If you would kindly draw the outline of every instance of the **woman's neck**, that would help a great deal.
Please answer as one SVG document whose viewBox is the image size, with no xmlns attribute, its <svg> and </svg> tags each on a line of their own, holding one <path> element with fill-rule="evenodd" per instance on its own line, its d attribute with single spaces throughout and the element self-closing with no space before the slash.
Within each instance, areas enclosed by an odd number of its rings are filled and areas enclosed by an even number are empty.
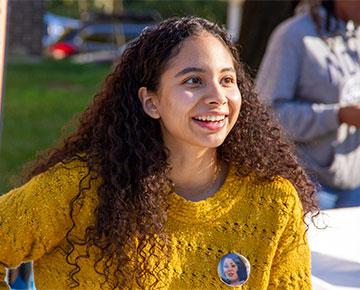
<svg viewBox="0 0 360 290">
<path fill-rule="evenodd" d="M 201 150 L 193 148 L 193 150 L 173 151 L 170 150 L 170 164 L 171 168 L 170 177 L 174 184 L 176 193 L 189 200 L 196 201 L 204 199 L 216 192 L 223 182 L 223 178 L 220 178 L 220 175 L 223 175 L 223 164 L 220 163 L 217 157 L 216 149 L 212 148 L 201 149 Z"/>
</svg>

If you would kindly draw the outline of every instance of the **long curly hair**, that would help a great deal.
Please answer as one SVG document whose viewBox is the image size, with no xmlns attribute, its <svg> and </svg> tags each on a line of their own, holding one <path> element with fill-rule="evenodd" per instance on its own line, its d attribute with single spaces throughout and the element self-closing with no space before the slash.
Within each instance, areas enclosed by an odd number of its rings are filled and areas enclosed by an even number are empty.
<svg viewBox="0 0 360 290">
<path fill-rule="evenodd" d="M 155 92 L 158 87 L 160 78 L 171 58 L 176 57 L 184 40 L 205 30 L 219 39 L 233 56 L 237 77 L 237 81 L 242 97 L 242 105 L 239 117 L 234 127 L 224 142 L 218 149 L 218 155 L 221 160 L 235 167 L 239 176 L 245 176 L 255 173 L 260 182 L 279 176 L 289 179 L 296 188 L 306 213 L 317 209 L 313 185 L 293 154 L 293 148 L 282 136 L 280 127 L 274 122 L 267 108 L 259 102 L 251 81 L 246 74 L 240 61 L 237 50 L 224 30 L 217 25 L 201 18 L 189 17 L 168 19 L 154 26 L 146 28 L 138 38 L 129 44 L 114 70 L 107 77 L 100 92 L 96 94 L 92 102 L 80 116 L 78 127 L 58 145 L 40 156 L 26 176 L 26 181 L 60 162 L 79 159 L 87 165 L 91 179 L 100 179 L 102 183 L 96 188 L 99 201 L 95 213 L 95 223 L 87 228 L 82 241 L 72 239 L 71 232 L 74 227 L 74 208 L 89 186 L 83 179 L 79 181 L 79 191 L 70 204 L 73 226 L 68 232 L 66 237 L 70 246 L 67 255 L 67 262 L 74 266 L 74 270 L 69 274 L 74 286 L 78 286 L 76 275 L 80 268 L 76 261 L 70 261 L 69 257 L 77 243 L 85 245 L 88 251 L 92 246 L 99 250 L 99 256 L 94 266 L 97 271 L 104 275 L 106 287 L 125 289 L 130 281 L 135 281 L 143 290 L 146 277 L 152 276 L 154 288 L 160 280 L 159 270 L 149 269 L 148 264 L 149 255 L 159 263 L 161 259 L 167 259 L 166 238 L 164 227 L 167 220 L 168 197 L 173 185 L 169 177 L 168 150 L 163 141 L 159 121 L 151 118 L 145 114 L 138 97 L 138 89 L 143 86 Z M 129 249 L 135 249 L 134 257 L 129 255 Z M 98 271 L 100 262 L 103 267 Z"/>
</svg>

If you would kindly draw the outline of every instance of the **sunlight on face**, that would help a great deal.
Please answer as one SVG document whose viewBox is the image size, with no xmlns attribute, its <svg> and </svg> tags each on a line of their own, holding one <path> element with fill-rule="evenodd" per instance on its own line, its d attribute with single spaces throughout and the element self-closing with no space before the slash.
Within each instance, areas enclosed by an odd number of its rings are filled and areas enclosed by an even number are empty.
<svg viewBox="0 0 360 290">
<path fill-rule="evenodd" d="M 232 55 L 220 40 L 207 32 L 202 32 L 198 35 L 192 36 L 183 41 L 179 52 L 169 62 L 166 69 L 160 79 L 160 83 L 154 103 L 158 111 L 165 144 L 175 146 L 194 146 L 204 148 L 216 148 L 222 144 L 237 120 L 240 111 L 241 97 L 237 83 L 237 79 Z"/>
</svg>

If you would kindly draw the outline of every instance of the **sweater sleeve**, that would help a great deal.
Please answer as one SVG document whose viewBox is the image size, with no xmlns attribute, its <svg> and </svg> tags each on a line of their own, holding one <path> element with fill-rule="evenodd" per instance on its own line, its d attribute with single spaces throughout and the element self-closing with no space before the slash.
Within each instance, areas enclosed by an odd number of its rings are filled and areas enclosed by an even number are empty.
<svg viewBox="0 0 360 290">
<path fill-rule="evenodd" d="M 303 210 L 295 188 L 288 182 L 292 193 L 288 199 L 284 204 L 287 209 L 287 218 L 275 254 L 271 268 L 269 285 L 268 289 L 299 290 L 306 290 L 311 288 L 310 252 L 306 236 L 305 224 L 303 220 Z"/>
<path fill-rule="evenodd" d="M 256 88 L 263 101 L 274 108 L 278 115 L 280 121 L 294 141 L 301 142 L 305 142 L 324 135 L 337 129 L 339 125 L 338 118 L 339 104 L 320 104 L 302 101 L 297 98 L 298 83 L 301 76 L 301 65 L 304 52 L 305 53 L 302 33 L 296 25 L 297 23 L 287 21 L 279 26 L 272 35 L 270 40 L 259 70 L 256 82 Z"/>
<path fill-rule="evenodd" d="M 71 226 L 71 220 L 69 216 L 69 206 L 71 199 L 79 192 L 79 182 L 82 176 L 86 174 L 87 169 L 70 169 L 64 166 L 58 164 L 49 170 L 34 177 L 28 182 L 22 186 L 13 190 L 6 194 L 0 197 L 0 289 L 7 289 L 4 281 L 5 271 L 5 267 L 10 268 L 16 267 L 22 262 L 40 259 L 44 254 L 48 253 L 63 240 L 67 232 Z"/>
</svg>

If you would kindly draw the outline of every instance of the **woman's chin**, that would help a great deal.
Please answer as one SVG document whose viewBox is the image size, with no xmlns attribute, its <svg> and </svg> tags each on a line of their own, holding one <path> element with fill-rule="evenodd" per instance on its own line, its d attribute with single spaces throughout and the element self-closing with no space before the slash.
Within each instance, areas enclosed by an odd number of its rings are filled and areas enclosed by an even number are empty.
<svg viewBox="0 0 360 290">
<path fill-rule="evenodd" d="M 226 137 L 227 136 L 219 135 L 210 135 L 212 136 L 207 136 L 201 140 L 198 141 L 200 141 L 199 143 L 203 146 L 201 147 L 210 148 L 216 148 L 222 145 Z"/>
</svg>

